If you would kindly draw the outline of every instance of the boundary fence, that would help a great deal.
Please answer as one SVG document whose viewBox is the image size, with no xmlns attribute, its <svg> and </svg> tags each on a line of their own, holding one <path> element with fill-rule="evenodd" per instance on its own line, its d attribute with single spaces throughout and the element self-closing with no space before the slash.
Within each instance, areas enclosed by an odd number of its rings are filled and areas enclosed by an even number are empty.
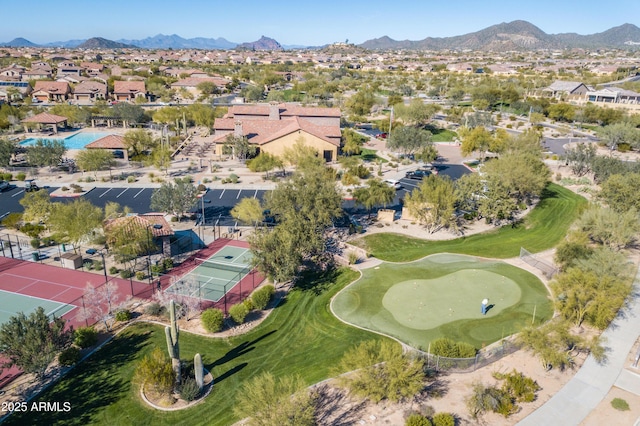
<svg viewBox="0 0 640 426">
<path fill-rule="evenodd" d="M 479 368 L 486 366 L 497 361 L 506 356 L 515 352 L 521 347 L 511 340 L 502 340 L 502 341 L 481 350 L 472 358 L 452 358 L 436 355 L 413 348 L 408 348 L 408 353 L 425 361 L 427 369 L 439 372 L 443 371 L 461 373 L 467 373 L 475 371 Z"/>
<path fill-rule="evenodd" d="M 527 251 L 525 248 L 521 247 L 519 256 L 521 260 L 530 265 L 540 270 L 544 274 L 547 279 L 551 279 L 558 271 L 558 268 L 551 264 L 538 258 L 533 254 Z"/>
</svg>

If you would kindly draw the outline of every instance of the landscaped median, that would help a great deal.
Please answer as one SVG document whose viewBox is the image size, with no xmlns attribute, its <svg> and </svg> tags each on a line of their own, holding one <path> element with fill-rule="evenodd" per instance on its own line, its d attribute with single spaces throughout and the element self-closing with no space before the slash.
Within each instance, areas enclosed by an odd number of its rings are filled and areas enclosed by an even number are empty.
<svg viewBox="0 0 640 426">
<path fill-rule="evenodd" d="M 520 223 L 500 227 L 493 231 L 449 240 L 434 241 L 418 239 L 397 234 L 381 233 L 366 236 L 355 242 L 373 256 L 386 261 L 396 262 L 413 261 L 434 253 L 455 253 L 500 259 L 518 257 L 521 246 L 534 253 L 553 248 L 566 235 L 567 231 L 587 203 L 586 199 L 556 184 L 549 184 L 543 192 L 540 202 Z"/>
<path fill-rule="evenodd" d="M 50 195 L 53 198 L 73 198 L 80 197 L 96 188 L 92 186 L 88 187 L 72 183 L 73 184 L 66 185 L 53 191 Z"/>
</svg>

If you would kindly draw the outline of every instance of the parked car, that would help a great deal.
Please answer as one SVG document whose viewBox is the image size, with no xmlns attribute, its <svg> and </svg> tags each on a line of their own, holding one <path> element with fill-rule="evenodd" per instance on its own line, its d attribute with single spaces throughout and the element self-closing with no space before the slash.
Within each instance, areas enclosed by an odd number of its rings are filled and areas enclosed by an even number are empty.
<svg viewBox="0 0 640 426">
<path fill-rule="evenodd" d="M 10 186 L 9 182 L 2 180 L 0 180 L 0 192 L 5 190 L 9 188 Z"/>
<path fill-rule="evenodd" d="M 383 133 L 378 133 L 374 136 L 377 138 L 382 139 L 386 139 L 388 135 L 386 132 L 381 132 Z"/>
<path fill-rule="evenodd" d="M 427 177 L 433 173 L 431 171 L 418 169 L 419 170 L 412 171 L 408 171 L 405 176 L 406 178 L 411 179 L 421 180 L 426 177 Z"/>
<path fill-rule="evenodd" d="M 37 185 L 35 181 L 31 180 L 27 180 L 26 182 L 25 180 L 25 192 L 28 192 L 37 191 L 40 189 Z"/>
<path fill-rule="evenodd" d="M 398 190 L 402 189 L 402 185 L 399 181 L 391 179 L 385 179 L 384 182 L 395 189 Z"/>
</svg>

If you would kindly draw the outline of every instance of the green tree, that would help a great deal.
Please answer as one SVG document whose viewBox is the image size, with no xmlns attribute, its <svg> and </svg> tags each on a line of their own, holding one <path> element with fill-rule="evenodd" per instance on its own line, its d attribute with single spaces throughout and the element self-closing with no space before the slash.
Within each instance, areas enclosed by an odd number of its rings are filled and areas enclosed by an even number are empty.
<svg viewBox="0 0 640 426">
<path fill-rule="evenodd" d="M 195 185 L 188 178 L 182 179 L 176 178 L 175 183 L 167 182 L 163 183 L 160 188 L 153 191 L 150 205 L 153 210 L 170 213 L 179 219 L 196 204 L 198 191 Z"/>
<path fill-rule="evenodd" d="M 72 243 L 76 254 L 80 247 L 80 243 L 96 232 L 95 231 L 102 226 L 103 214 L 102 209 L 93 205 L 90 201 L 83 199 L 76 199 L 72 202 L 68 203 L 55 203 L 52 209 L 47 223 L 52 231 L 61 235 L 62 241 Z"/>
<path fill-rule="evenodd" d="M 276 168 L 283 168 L 284 164 L 282 160 L 278 157 L 274 155 L 270 154 L 266 152 L 261 152 L 259 155 L 252 159 L 246 162 L 249 169 L 253 172 L 265 172 L 267 179 L 270 171 Z"/>
<path fill-rule="evenodd" d="M 261 205 L 259 200 L 254 198 L 244 198 L 232 208 L 230 213 L 233 217 L 241 222 L 255 226 L 262 221 L 264 216 L 263 212 L 264 210 Z"/>
<path fill-rule="evenodd" d="M 123 264 L 128 270 L 133 271 L 138 260 L 143 255 L 156 251 L 157 247 L 154 242 L 151 236 L 151 230 L 139 224 L 134 216 L 130 216 L 114 221 L 107 221 L 104 226 L 104 230 L 108 246 L 116 261 Z"/>
<path fill-rule="evenodd" d="M 168 107 L 163 107 L 157 110 L 153 113 L 153 121 L 159 123 L 168 124 L 172 124 L 181 119 L 182 119 L 182 112 L 180 108 L 175 107 L 171 106 L 166 106 Z"/>
<path fill-rule="evenodd" d="M 0 138 L 0 167 L 6 167 L 8 166 L 13 155 L 16 150 L 16 146 L 15 143 L 4 138 Z"/>
<path fill-rule="evenodd" d="M 394 107 L 394 111 L 397 118 L 401 119 L 406 125 L 422 126 L 428 123 L 433 115 L 440 110 L 440 106 L 436 104 L 425 104 L 423 100 L 417 98 L 412 100 L 408 105 L 401 104 Z"/>
<path fill-rule="evenodd" d="M 212 128 L 216 118 L 222 117 L 223 113 L 222 109 L 215 108 L 210 105 L 198 103 L 194 103 L 186 107 L 186 113 L 189 118 L 194 122 L 196 126 L 203 126 L 208 128 Z"/>
<path fill-rule="evenodd" d="M 131 130 L 125 133 L 124 138 L 124 145 L 130 152 L 130 158 L 138 160 L 142 158 L 145 152 L 153 150 L 158 145 L 158 141 L 154 139 L 151 133 L 143 129 L 138 129 L 134 130 Z"/>
<path fill-rule="evenodd" d="M 583 143 L 579 143 L 573 148 L 565 149 L 565 159 L 573 173 L 578 176 L 583 176 L 590 172 L 594 158 L 595 158 L 597 149 L 595 144 L 591 143 L 587 144 Z"/>
<path fill-rule="evenodd" d="M 60 140 L 48 139 L 38 139 L 33 146 L 27 147 L 27 160 L 31 165 L 39 167 L 47 166 L 52 167 L 59 164 L 66 151 L 65 143 Z"/>
<path fill-rule="evenodd" d="M 245 160 L 255 155 L 257 151 L 257 146 L 253 144 L 248 141 L 247 137 L 243 136 L 236 136 L 233 134 L 229 134 L 226 138 L 224 143 L 231 148 L 234 157 L 240 160 Z"/>
<path fill-rule="evenodd" d="M 457 231 L 457 220 L 455 214 L 456 197 L 454 184 L 448 177 L 444 178 L 436 175 L 432 175 L 423 180 L 417 189 L 407 195 L 405 199 L 405 206 L 409 209 L 410 213 L 432 233 L 444 228 L 450 228 Z"/>
<path fill-rule="evenodd" d="M 105 220 L 113 219 L 121 217 L 126 216 L 132 212 L 131 208 L 127 206 L 122 206 L 116 202 L 110 201 L 106 203 L 104 210 L 104 216 Z"/>
<path fill-rule="evenodd" d="M 549 118 L 556 121 L 573 122 L 575 115 L 575 108 L 573 105 L 565 103 L 558 103 L 556 104 L 552 104 L 548 107 L 547 112 Z"/>
<path fill-rule="evenodd" d="M 619 213 L 609 208 L 604 208 L 596 205 L 592 205 L 583 212 L 577 222 L 577 229 L 587 234 L 593 242 L 607 246 L 614 250 L 620 250 L 634 244 L 640 231 L 640 223 L 634 208 L 623 213 Z"/>
<path fill-rule="evenodd" d="M 379 179 L 369 179 L 366 186 L 357 188 L 353 193 L 356 203 L 362 205 L 370 212 L 375 206 L 380 205 L 385 206 L 394 200 L 396 190 L 392 187 Z"/>
<path fill-rule="evenodd" d="M 616 123 L 605 126 L 598 134 L 601 138 L 611 150 L 617 149 L 618 145 L 624 143 L 628 144 L 635 149 L 640 148 L 640 129 L 629 123 Z"/>
<path fill-rule="evenodd" d="M 275 378 L 271 373 L 267 372 L 257 376 L 243 384 L 242 389 L 237 398 L 237 402 L 234 406 L 234 412 L 238 418 L 250 417 L 249 424 L 259 426 L 310 426 L 315 424 L 314 414 L 315 410 L 314 399 L 306 389 L 306 383 L 298 376 L 285 376 L 281 378 Z"/>
<path fill-rule="evenodd" d="M 137 366 L 134 375 L 134 380 L 140 384 L 146 392 L 151 391 L 164 395 L 169 395 L 173 389 L 175 377 L 171 362 L 162 350 L 157 346 L 153 351 L 142 359 Z"/>
<path fill-rule="evenodd" d="M 514 199 L 509 195 L 510 190 L 501 179 L 487 179 L 485 183 L 481 194 L 478 194 L 478 215 L 483 218 L 489 223 L 499 224 L 504 220 L 511 221 L 518 207 Z"/>
<path fill-rule="evenodd" d="M 122 119 L 129 125 L 137 123 L 144 123 L 148 121 L 149 117 L 145 113 L 144 109 L 140 106 L 125 102 L 121 102 L 114 105 L 109 109 L 107 111 L 107 115 L 113 117 L 117 117 Z"/>
<path fill-rule="evenodd" d="M 163 144 L 163 145 L 156 147 L 148 158 L 148 160 L 144 163 L 152 165 L 162 172 L 163 170 L 167 176 L 168 174 L 168 170 L 171 164 L 172 156 L 171 158 L 172 151 L 169 146 Z"/>
<path fill-rule="evenodd" d="M 629 173 L 625 174 L 617 174 L 610 176 L 601 186 L 601 190 L 597 196 L 616 212 L 621 213 L 633 209 L 640 212 L 640 194 L 637 189 L 640 188 L 640 173 Z"/>
<path fill-rule="evenodd" d="M 488 181 L 500 181 L 509 196 L 513 197 L 518 203 L 524 201 L 531 202 L 532 199 L 538 197 L 547 185 L 551 172 L 539 156 L 523 153 L 507 153 L 501 157 L 485 163 L 483 170 Z"/>
<path fill-rule="evenodd" d="M 323 165 L 323 160 L 318 155 L 318 151 L 314 148 L 306 144 L 303 137 L 299 137 L 291 147 L 285 148 L 283 155 L 284 161 L 288 164 L 297 167 L 298 169 L 303 168 Z"/>
<path fill-rule="evenodd" d="M 347 100 L 345 105 L 347 109 L 352 115 L 359 116 L 364 116 L 368 115 L 376 101 L 374 94 L 370 90 L 366 89 L 361 89 L 353 95 Z"/>
<path fill-rule="evenodd" d="M 366 139 L 361 135 L 354 131 L 350 129 L 344 129 L 342 133 L 342 150 L 345 154 L 350 155 L 357 155 L 361 153 L 362 146 Z"/>
<path fill-rule="evenodd" d="M 406 155 L 410 155 L 423 149 L 432 144 L 431 139 L 432 135 L 431 132 L 416 127 L 406 126 L 402 126 L 393 130 L 390 137 L 387 142 L 387 146 L 389 149 L 398 151 Z"/>
<path fill-rule="evenodd" d="M 0 352 L 5 360 L 3 367 L 17 366 L 26 373 L 33 373 L 42 378 L 49 364 L 54 360 L 56 355 L 71 343 L 73 332 L 72 328 L 66 329 L 66 322 L 61 318 L 54 318 L 52 322 L 41 306 L 27 316 L 21 312 L 9 318 L 9 320 L 0 325 Z"/>
<path fill-rule="evenodd" d="M 23 219 L 28 222 L 42 222 L 46 223 L 52 211 L 53 207 L 49 193 L 46 191 L 35 191 L 31 192 L 26 192 L 23 197 L 19 202 L 24 208 L 24 212 Z"/>
<path fill-rule="evenodd" d="M 425 373 L 423 360 L 416 358 L 411 358 L 403 352 L 397 344 L 386 341 L 365 341 L 350 350 L 345 354 L 338 367 L 338 371 L 355 371 L 351 374 L 340 378 L 340 382 L 356 395 L 368 398 L 376 403 L 384 399 L 394 402 L 400 402 L 412 398 L 424 388 Z"/>
<path fill-rule="evenodd" d="M 200 91 L 201 94 L 205 96 L 209 96 L 215 94 L 219 92 L 217 86 L 212 82 L 208 81 L 204 81 L 202 82 L 197 84 L 196 88 Z"/>
<path fill-rule="evenodd" d="M 471 129 L 462 128 L 459 133 L 462 138 L 461 147 L 461 153 L 466 156 L 478 151 L 481 161 L 484 161 L 485 155 L 493 141 L 493 134 L 485 128 L 481 126 L 478 126 Z"/>
<path fill-rule="evenodd" d="M 97 171 L 107 169 L 111 169 L 115 164 L 115 160 L 111 151 L 104 149 L 83 149 L 76 156 L 76 162 L 79 168 L 85 171 L 94 172 L 94 176 L 97 176 Z"/>
</svg>

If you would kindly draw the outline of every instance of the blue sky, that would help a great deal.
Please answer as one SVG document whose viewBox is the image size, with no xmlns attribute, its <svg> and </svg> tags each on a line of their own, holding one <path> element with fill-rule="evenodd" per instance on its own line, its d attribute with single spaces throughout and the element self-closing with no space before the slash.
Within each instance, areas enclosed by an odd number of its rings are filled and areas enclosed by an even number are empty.
<svg viewBox="0 0 640 426">
<path fill-rule="evenodd" d="M 139 39 L 158 34 L 177 34 L 185 38 L 202 37 L 213 38 L 222 37 L 237 43 L 254 41 L 263 35 L 273 38 L 285 45 L 318 45 L 347 40 L 355 44 L 386 35 L 397 40 L 419 40 L 429 36 L 442 37 L 458 35 L 479 30 L 491 25 L 520 19 L 529 21 L 548 33 L 575 32 L 581 34 L 593 34 L 628 22 L 640 26 L 640 0 L 619 0 L 615 2 L 559 0 L 488 0 L 413 0 L 318 0 L 314 1 L 254 0 L 221 1 L 217 0 L 111 0 L 102 2 L 73 0 L 39 1 L 33 2 L 3 1 L 1 6 L 0 42 L 7 42 L 17 37 L 23 37 L 35 43 L 102 37 L 113 40 L 124 39 Z"/>
</svg>

